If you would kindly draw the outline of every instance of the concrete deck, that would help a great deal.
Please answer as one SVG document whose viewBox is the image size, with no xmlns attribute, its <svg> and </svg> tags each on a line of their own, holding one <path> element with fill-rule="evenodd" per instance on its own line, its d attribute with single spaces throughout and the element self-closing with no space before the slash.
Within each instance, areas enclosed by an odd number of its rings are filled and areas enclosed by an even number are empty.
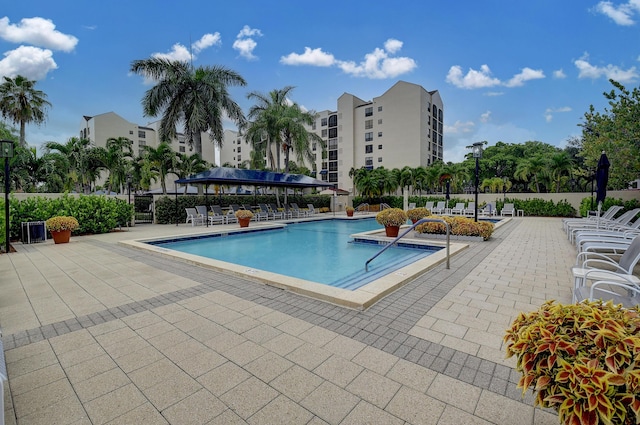
<svg viewBox="0 0 640 425">
<path fill-rule="evenodd" d="M 6 424 L 490 424 L 558 424 L 555 412 L 533 408 L 531 393 L 522 399 L 513 359 L 504 360 L 503 333 L 519 312 L 535 310 L 546 299 L 571 302 L 569 269 L 575 258 L 575 249 L 568 243 L 559 218 L 516 218 L 498 229 L 490 241 L 475 243 L 452 259 L 449 271 L 443 263 L 362 312 L 315 300 L 236 276 L 227 275 L 120 245 L 117 241 L 175 234 L 176 226 L 144 225 L 105 235 L 72 237 L 70 244 L 15 245 L 18 252 L 0 256 L 0 321 L 10 384 L 4 388 Z M 206 228 L 181 225 L 178 232 L 200 233 Z"/>
</svg>

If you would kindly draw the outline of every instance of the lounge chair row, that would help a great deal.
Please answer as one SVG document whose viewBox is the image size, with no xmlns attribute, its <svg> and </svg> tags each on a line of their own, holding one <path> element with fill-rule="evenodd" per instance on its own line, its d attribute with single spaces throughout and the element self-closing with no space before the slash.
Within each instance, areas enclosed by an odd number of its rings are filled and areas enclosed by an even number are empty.
<svg viewBox="0 0 640 425">
<path fill-rule="evenodd" d="M 456 203 L 456 207 L 448 209 L 446 201 L 439 201 L 436 203 L 431 201 L 427 201 L 425 207 L 425 208 L 429 209 L 431 213 L 439 215 L 444 214 L 471 216 L 475 215 L 475 202 L 469 202 L 468 204 L 462 203 Z M 483 207 L 478 209 L 478 214 L 482 216 L 497 216 L 498 211 L 493 203 L 486 203 Z M 515 208 L 513 203 L 505 203 L 499 215 L 505 216 L 508 215 L 515 216 Z"/>
<path fill-rule="evenodd" d="M 289 208 L 279 210 L 275 204 L 259 204 L 256 209 L 246 205 L 230 204 L 229 209 L 225 211 L 218 205 L 211 205 L 208 212 L 206 206 L 197 206 L 194 208 L 185 208 L 186 216 L 186 224 L 190 223 L 194 226 L 199 225 L 205 225 L 207 218 L 210 224 L 223 224 L 236 223 L 237 219 L 234 212 L 244 209 L 253 211 L 253 220 L 257 221 L 290 218 L 299 218 L 306 217 L 319 213 L 312 204 L 308 204 L 306 209 L 302 209 L 298 207 L 297 203 L 291 203 Z"/>
<path fill-rule="evenodd" d="M 563 225 L 569 239 L 575 245 L 578 252 L 575 265 L 571 269 L 573 280 L 573 301 L 578 302 L 586 299 L 593 300 L 599 299 L 608 300 L 630 307 L 640 304 L 640 279 L 635 269 L 640 259 L 640 208 L 629 211 L 616 217 L 622 207 L 612 207 L 599 217 L 565 219 Z"/>
</svg>

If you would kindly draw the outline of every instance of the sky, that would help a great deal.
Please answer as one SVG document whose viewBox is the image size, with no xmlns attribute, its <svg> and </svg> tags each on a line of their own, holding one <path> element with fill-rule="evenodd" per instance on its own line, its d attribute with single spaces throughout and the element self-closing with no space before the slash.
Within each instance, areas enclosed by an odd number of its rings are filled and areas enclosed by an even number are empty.
<svg viewBox="0 0 640 425">
<path fill-rule="evenodd" d="M 542 0 L 530 1 L 474 0 L 445 1 L 407 0 L 398 3 L 369 0 L 302 2 L 298 0 L 250 1 L 196 1 L 166 2 L 146 0 L 127 1 L 33 0 L 4 2 L 0 15 L 0 77 L 21 75 L 37 81 L 36 88 L 46 93 L 52 105 L 44 126 L 27 126 L 27 143 L 38 148 L 46 141 L 65 142 L 82 128 L 83 116 L 113 112 L 141 126 L 160 118 L 144 117 L 140 101 L 151 82 L 129 72 L 131 61 L 156 57 L 193 61 L 194 66 L 224 66 L 241 74 L 248 85 L 231 88 L 230 94 L 246 113 L 252 104 L 246 94 L 295 86 L 291 100 L 310 110 L 336 110 L 338 97 L 346 92 L 367 101 L 381 95 L 399 80 L 422 85 L 427 91 L 438 90 L 444 103 L 444 162 L 460 162 L 469 151 L 466 147 L 478 141 L 516 143 L 536 140 L 564 148 L 569 138 L 581 135 L 580 123 L 591 104 L 601 113 L 608 104 L 602 93 L 611 91 L 610 77 L 633 89 L 640 80 L 640 0 Z M 225 128 L 235 128 L 226 121 Z"/>
</svg>

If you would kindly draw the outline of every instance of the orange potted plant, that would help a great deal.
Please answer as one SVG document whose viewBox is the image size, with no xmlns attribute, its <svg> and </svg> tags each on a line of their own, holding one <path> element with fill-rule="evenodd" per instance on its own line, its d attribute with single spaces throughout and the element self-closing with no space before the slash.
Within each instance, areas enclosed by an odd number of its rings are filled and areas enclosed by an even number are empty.
<svg viewBox="0 0 640 425">
<path fill-rule="evenodd" d="M 399 232 L 400 225 L 406 224 L 407 220 L 407 215 L 402 209 L 396 208 L 388 208 L 379 212 L 376 216 L 376 221 L 386 227 L 385 228 L 386 236 L 391 237 L 397 237 Z"/>
<path fill-rule="evenodd" d="M 240 227 L 248 227 L 250 221 L 253 216 L 253 212 L 249 210 L 239 210 L 235 212 L 235 215 L 238 220 Z"/>
<path fill-rule="evenodd" d="M 345 209 L 346 212 L 348 217 L 352 217 L 354 215 L 355 209 L 353 207 L 349 206 Z"/>
<path fill-rule="evenodd" d="M 62 243 L 68 243 L 70 238 L 71 232 L 75 230 L 79 227 L 79 223 L 74 217 L 66 216 L 55 216 L 46 220 L 46 227 L 51 234 L 55 244 Z"/>
</svg>

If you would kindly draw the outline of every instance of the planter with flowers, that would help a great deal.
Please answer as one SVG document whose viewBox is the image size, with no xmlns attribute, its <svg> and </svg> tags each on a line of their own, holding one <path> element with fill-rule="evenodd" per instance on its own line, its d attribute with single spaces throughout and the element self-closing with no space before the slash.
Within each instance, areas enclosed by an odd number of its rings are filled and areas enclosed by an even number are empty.
<svg viewBox="0 0 640 425">
<path fill-rule="evenodd" d="M 422 207 L 417 207 L 419 208 L 409 209 L 406 213 L 408 217 L 414 224 L 419 220 L 423 218 L 427 217 L 431 215 L 430 211 L 426 208 Z"/>
<path fill-rule="evenodd" d="M 253 213 L 249 210 L 239 210 L 235 212 L 236 219 L 237 218 L 240 225 L 240 227 L 248 227 L 249 223 L 253 216 Z"/>
<path fill-rule="evenodd" d="M 384 226 L 385 226 L 386 236 L 389 237 L 397 237 L 401 225 L 406 224 L 407 220 L 407 215 L 402 209 L 396 208 L 388 208 L 377 213 L 376 217 L 376 221 Z"/>
<path fill-rule="evenodd" d="M 47 230 L 51 233 L 53 239 L 56 244 L 63 243 L 68 243 L 70 238 L 71 232 L 75 230 L 79 227 L 79 223 L 74 217 L 66 216 L 56 216 L 46 220 L 46 226 Z"/>
<path fill-rule="evenodd" d="M 345 210 L 348 217 L 352 217 L 354 215 L 355 209 L 353 207 L 349 206 L 345 208 L 347 209 Z"/>
<path fill-rule="evenodd" d="M 516 356 L 516 369 L 523 374 L 517 386 L 523 389 L 523 395 L 529 387 L 536 393 L 535 404 L 556 410 L 561 424 L 637 424 L 640 407 L 640 306 L 628 309 L 610 302 L 595 301 L 566 305 L 548 301 L 535 312 L 519 315 L 505 335 L 507 357 Z"/>
</svg>

